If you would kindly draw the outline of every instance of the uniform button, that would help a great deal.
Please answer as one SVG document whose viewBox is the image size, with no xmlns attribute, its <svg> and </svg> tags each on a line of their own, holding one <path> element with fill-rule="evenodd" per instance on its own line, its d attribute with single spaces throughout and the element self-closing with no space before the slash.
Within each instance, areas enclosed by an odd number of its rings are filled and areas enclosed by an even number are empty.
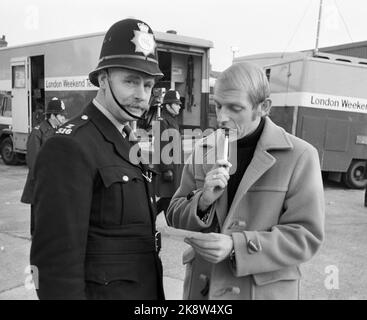
<svg viewBox="0 0 367 320">
<path fill-rule="evenodd" d="M 125 183 L 127 183 L 129 181 L 129 177 L 125 175 L 122 177 L 122 181 Z"/>
<path fill-rule="evenodd" d="M 88 118 L 88 116 L 86 115 L 82 115 L 81 118 L 83 120 L 87 120 Z"/>
</svg>

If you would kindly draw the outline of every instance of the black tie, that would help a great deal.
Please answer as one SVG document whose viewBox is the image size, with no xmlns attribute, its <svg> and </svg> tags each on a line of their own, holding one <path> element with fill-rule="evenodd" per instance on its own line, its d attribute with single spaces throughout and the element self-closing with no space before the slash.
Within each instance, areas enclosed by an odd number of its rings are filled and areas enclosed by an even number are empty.
<svg viewBox="0 0 367 320">
<path fill-rule="evenodd" d="M 131 144 L 134 145 L 138 143 L 138 141 L 132 129 L 129 125 L 124 125 L 123 129 L 122 130 L 125 135 L 126 133 L 126 137 Z M 141 155 L 141 149 L 139 148 L 138 153 L 139 158 Z"/>
<path fill-rule="evenodd" d="M 131 127 L 128 125 L 124 125 L 123 130 L 122 128 L 122 132 L 126 135 L 126 137 L 130 142 L 134 144 L 136 143 L 136 139 Z"/>
</svg>

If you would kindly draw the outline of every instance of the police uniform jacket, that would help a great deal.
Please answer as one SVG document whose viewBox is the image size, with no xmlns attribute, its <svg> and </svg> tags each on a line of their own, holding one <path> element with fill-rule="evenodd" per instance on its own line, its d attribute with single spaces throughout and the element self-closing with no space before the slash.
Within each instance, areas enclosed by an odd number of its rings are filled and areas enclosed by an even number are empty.
<svg viewBox="0 0 367 320">
<path fill-rule="evenodd" d="M 181 168 L 180 164 L 166 164 L 161 161 L 159 165 L 156 166 L 156 168 L 159 173 L 157 180 L 156 190 L 159 197 L 172 197 L 179 185 L 180 181 L 181 172 Z M 160 150 L 162 156 L 162 151 L 167 145 L 171 143 L 173 148 L 182 147 L 174 142 L 175 140 L 173 142 L 171 137 L 169 142 L 162 138 L 162 134 L 165 130 L 170 129 L 176 130 L 179 134 L 179 126 L 176 118 L 168 112 L 164 106 L 161 113 L 162 120 L 160 122 L 160 132 L 161 136 L 160 143 Z M 172 172 L 171 178 L 167 175 L 168 171 Z M 182 155 L 183 158 L 183 152 Z"/>
<path fill-rule="evenodd" d="M 27 165 L 29 169 L 25 185 L 21 199 L 22 202 L 32 204 L 33 184 L 33 169 L 36 158 L 39 152 L 41 147 L 48 139 L 54 135 L 56 130 L 51 125 L 48 120 L 44 119 L 38 126 L 35 126 L 28 138 L 27 145 L 27 152 L 26 159 Z"/>
<path fill-rule="evenodd" d="M 216 147 L 223 145 L 223 135 L 218 135 L 218 139 L 212 139 L 215 143 L 204 141 L 198 145 L 191 159 L 184 169 L 180 187 L 173 197 L 168 212 L 168 220 L 174 227 L 205 232 L 219 228 L 219 232 L 232 236 L 234 247 L 233 254 L 218 264 L 210 264 L 190 248 L 184 255 L 183 261 L 186 266 L 186 273 L 184 287 L 184 299 L 299 299 L 300 264 L 312 258 L 320 247 L 324 237 L 324 195 L 318 154 L 315 148 L 306 142 L 289 134 L 266 117 L 264 128 L 255 150 L 253 158 L 244 174 L 228 212 L 227 209 L 227 189 L 211 207 L 207 215 L 201 220 L 196 213 L 206 174 L 213 168 L 212 162 L 206 160 L 213 158 Z M 194 158 L 199 147 L 204 154 L 204 162 Z M 229 161 L 234 164 L 235 153 L 230 152 Z M 230 174 L 236 169 L 233 164 Z"/>
<path fill-rule="evenodd" d="M 135 165 L 129 161 L 130 142 L 121 135 L 116 128 L 94 105 L 89 104 L 83 114 L 63 125 L 54 137 L 48 140 L 41 150 L 35 166 L 35 195 L 34 199 L 35 217 L 35 229 L 31 249 L 31 264 L 38 268 L 38 297 L 44 299 L 164 299 L 163 291 L 161 263 L 156 250 L 155 231 L 155 211 L 151 202 L 148 174 L 139 165 Z"/>
</svg>

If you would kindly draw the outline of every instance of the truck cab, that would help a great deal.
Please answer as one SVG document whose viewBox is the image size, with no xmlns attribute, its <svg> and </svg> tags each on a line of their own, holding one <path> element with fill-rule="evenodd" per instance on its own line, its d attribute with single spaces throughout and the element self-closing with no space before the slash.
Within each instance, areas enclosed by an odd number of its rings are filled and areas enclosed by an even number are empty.
<svg viewBox="0 0 367 320">
<path fill-rule="evenodd" d="M 5 164 L 11 165 L 12 164 L 16 164 L 19 160 L 17 156 L 13 151 L 12 126 L 12 104 L 11 93 L 7 91 L 0 91 L 0 154 Z"/>
</svg>

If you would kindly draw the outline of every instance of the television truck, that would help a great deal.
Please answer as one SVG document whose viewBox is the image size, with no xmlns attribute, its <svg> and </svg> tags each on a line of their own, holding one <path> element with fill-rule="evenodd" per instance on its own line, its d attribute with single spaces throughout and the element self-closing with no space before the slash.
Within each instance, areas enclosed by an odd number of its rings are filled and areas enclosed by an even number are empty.
<svg viewBox="0 0 367 320">
<path fill-rule="evenodd" d="M 342 182 L 349 188 L 364 188 L 367 182 L 365 175 L 367 156 L 367 60 L 353 57 L 309 51 L 303 52 L 280 54 L 275 53 L 254 55 L 234 59 L 234 63 L 242 61 L 247 61 L 255 63 L 263 67 L 270 82 L 272 106 L 270 116 L 273 121 L 289 132 L 311 143 L 318 150 L 322 172 L 331 180 Z"/>
<path fill-rule="evenodd" d="M 98 33 L 17 46 L 0 48 L 0 154 L 5 164 L 11 165 L 23 160 L 26 154 L 27 138 L 33 127 L 42 121 L 46 104 L 54 97 L 61 99 L 65 102 L 68 119 L 80 113 L 83 107 L 95 96 L 97 88 L 88 80 L 88 73 L 96 67 L 105 32 Z M 164 76 L 155 86 L 158 91 L 172 88 L 179 91 L 184 108 L 178 119 L 181 129 L 203 129 L 215 125 L 215 109 L 209 105 L 209 98 L 210 48 L 214 47 L 211 41 L 179 35 L 174 30 L 165 32 L 154 32 L 157 42 L 159 64 Z"/>
</svg>

